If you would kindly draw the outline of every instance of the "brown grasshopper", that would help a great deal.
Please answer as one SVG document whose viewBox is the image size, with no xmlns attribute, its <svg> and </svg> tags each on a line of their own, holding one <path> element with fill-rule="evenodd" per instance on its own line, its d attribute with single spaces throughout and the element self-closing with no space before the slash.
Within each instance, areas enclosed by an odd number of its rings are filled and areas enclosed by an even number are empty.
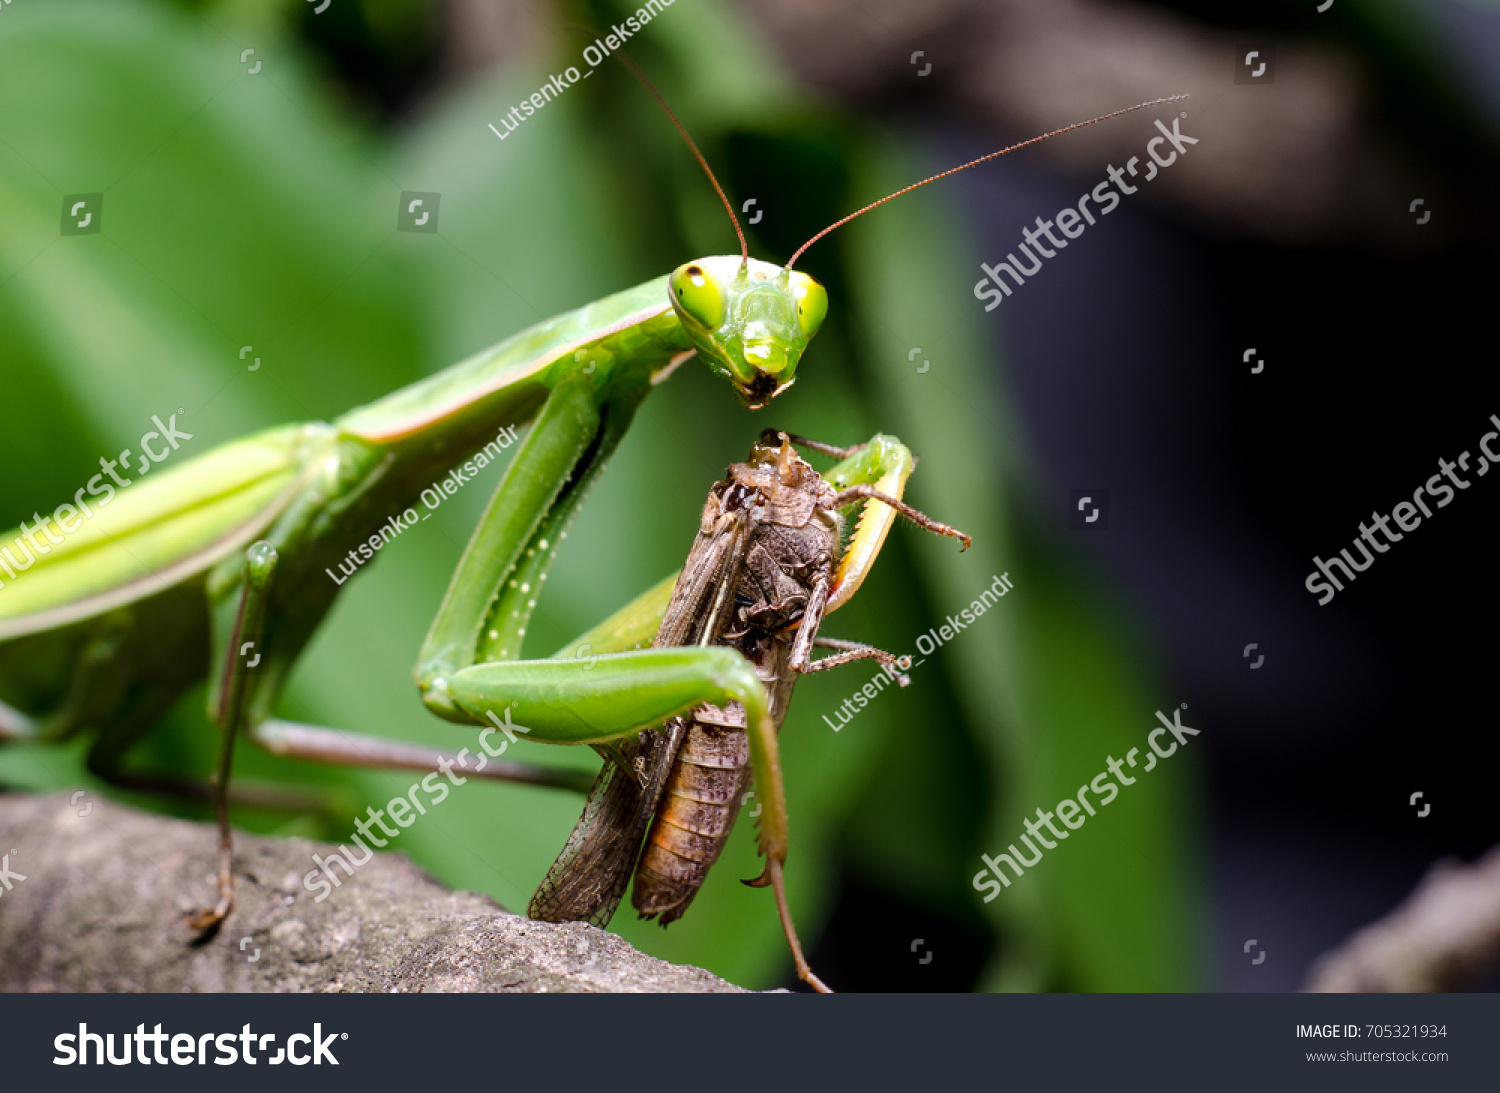
<svg viewBox="0 0 1500 1093">
<path fill-rule="evenodd" d="M 967 550 L 969 537 L 920 513 L 898 499 L 915 461 L 900 442 L 885 436 L 846 450 L 767 429 L 755 444 L 747 462 L 734 464 L 707 497 L 696 538 L 651 646 L 723 645 L 744 653 L 768 692 L 770 714 L 779 732 L 798 676 L 867 658 L 880 662 L 902 687 L 908 682 L 895 656 L 868 645 L 819 636 L 823 616 L 849 600 L 870 568 L 897 513 L 935 533 L 959 538 Z M 746 795 L 750 748 L 744 707 L 738 703 L 697 707 L 608 751 L 581 818 L 527 908 L 530 918 L 608 924 L 634 871 L 633 905 L 642 917 L 667 924 L 683 915 L 718 858 Z M 752 886 L 773 884 L 781 922 L 800 977 L 821 992 L 828 990 L 806 964 L 779 879 L 770 868 Z M 793 450 L 793 443 L 842 459 L 823 477 Z M 843 508 L 863 501 L 865 506 L 857 529 L 845 546 Z M 814 645 L 837 650 L 837 654 L 813 661 Z"/>
</svg>

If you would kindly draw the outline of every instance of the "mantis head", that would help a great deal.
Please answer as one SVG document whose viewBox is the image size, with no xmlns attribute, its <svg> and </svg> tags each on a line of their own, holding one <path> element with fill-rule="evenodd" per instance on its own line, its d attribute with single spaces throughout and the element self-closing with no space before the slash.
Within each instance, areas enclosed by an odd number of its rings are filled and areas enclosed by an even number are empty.
<svg viewBox="0 0 1500 1093">
<path fill-rule="evenodd" d="M 807 343 L 820 327 L 827 310 L 827 293 L 815 279 L 791 269 L 799 257 L 819 239 L 859 216 L 899 196 L 1022 147 L 1129 112 L 1187 97 L 1183 95 L 1162 98 L 1080 122 L 990 153 L 907 186 L 832 223 L 797 249 L 782 267 L 750 258 L 747 240 L 730 201 L 699 148 L 653 84 L 624 53 L 615 55 L 636 76 L 674 125 L 711 182 L 733 224 L 741 249 L 740 255 L 706 257 L 680 266 L 669 277 L 671 303 L 696 350 L 712 369 L 731 381 L 748 409 L 760 409 L 794 382 L 796 368 Z"/>
<path fill-rule="evenodd" d="M 823 286 L 806 274 L 738 255 L 707 256 L 679 267 L 669 276 L 670 301 L 695 348 L 711 369 L 731 382 L 748 409 L 760 409 L 792 384 L 800 357 L 826 315 L 828 298 Z"/>
</svg>

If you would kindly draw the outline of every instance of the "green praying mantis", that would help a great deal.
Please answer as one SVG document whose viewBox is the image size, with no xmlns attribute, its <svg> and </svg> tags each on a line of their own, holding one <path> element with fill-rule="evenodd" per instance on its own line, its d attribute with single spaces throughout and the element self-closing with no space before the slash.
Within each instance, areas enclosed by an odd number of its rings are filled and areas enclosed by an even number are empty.
<svg viewBox="0 0 1500 1093">
<path fill-rule="evenodd" d="M 235 742 L 241 735 L 273 752 L 319 761 L 431 771 L 453 758 L 444 752 L 279 720 L 274 708 L 293 667 L 344 584 L 332 572 L 352 549 L 377 545 L 430 482 L 494 447 L 497 432 L 530 424 L 467 545 L 421 649 L 414 675 L 424 704 L 437 717 L 470 726 L 525 724 L 531 740 L 605 747 L 703 703 L 743 705 L 761 805 L 760 840 L 768 880 L 782 901 L 788 822 L 778 748 L 764 686 L 742 654 L 721 646 L 636 649 L 642 620 L 661 621 L 676 579 L 661 582 L 604 625 L 549 659 L 521 660 L 526 627 L 566 531 L 650 390 L 695 354 L 754 411 L 787 390 L 829 307 L 824 287 L 792 265 L 814 241 L 888 199 L 1010 151 L 1129 111 L 1116 111 L 997 151 L 914 184 L 833 223 L 779 265 L 752 259 L 731 204 L 695 144 L 662 102 L 734 220 L 741 253 L 686 261 L 671 273 L 548 320 L 440 372 L 331 422 L 279 426 L 230 443 L 123 488 L 81 521 L 58 512 L 0 536 L 6 579 L 0 591 L 0 741 L 55 741 L 91 734 L 86 764 L 97 777 L 123 787 L 212 797 L 219 817 L 217 898 L 189 920 L 196 929 L 215 927 L 234 902 L 229 778 Z M 123 769 L 124 757 L 188 688 L 209 677 L 208 716 L 222 733 L 216 773 L 208 785 Z M 578 774 L 492 761 L 484 776 L 578 789 Z M 848 485 L 877 483 L 891 468 L 871 465 Z M 587 662 L 572 655 L 584 643 L 593 646 Z"/>
</svg>

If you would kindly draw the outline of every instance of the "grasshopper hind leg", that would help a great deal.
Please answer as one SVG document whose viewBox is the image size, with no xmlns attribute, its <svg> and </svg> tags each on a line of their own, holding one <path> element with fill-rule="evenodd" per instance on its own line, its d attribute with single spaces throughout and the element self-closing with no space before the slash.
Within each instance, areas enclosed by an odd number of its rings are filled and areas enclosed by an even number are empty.
<svg viewBox="0 0 1500 1093">
<path fill-rule="evenodd" d="M 778 913 L 788 945 L 791 951 L 798 976 L 820 993 L 834 993 L 813 972 L 805 958 L 790 912 L 785 890 L 782 863 L 774 858 L 768 860 L 766 874 L 773 889 Z M 756 882 L 744 882 L 758 887 Z"/>
</svg>

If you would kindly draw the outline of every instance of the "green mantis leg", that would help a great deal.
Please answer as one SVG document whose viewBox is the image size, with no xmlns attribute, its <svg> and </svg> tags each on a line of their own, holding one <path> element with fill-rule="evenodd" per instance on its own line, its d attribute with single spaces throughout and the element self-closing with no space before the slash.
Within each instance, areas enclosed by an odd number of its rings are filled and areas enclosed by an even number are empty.
<svg viewBox="0 0 1500 1093">
<path fill-rule="evenodd" d="M 474 777 L 588 793 L 595 777 L 583 771 L 545 767 L 499 759 L 483 737 L 495 730 L 487 721 L 481 735 L 482 754 L 463 749 L 457 752 L 364 734 L 272 718 L 250 727 L 247 738 L 271 754 L 302 760 L 369 769 L 405 770 L 424 773 L 444 770 L 445 766 Z M 595 662 L 600 655 L 647 647 L 659 627 L 678 576 L 673 574 L 561 649 L 549 659 Z"/>
<path fill-rule="evenodd" d="M 547 660 L 519 660 L 525 626 L 562 535 L 594 475 L 616 442 L 608 405 L 601 414 L 588 398 L 559 389 L 543 410 L 474 535 L 428 637 L 416 674 L 428 707 L 448 720 L 486 725 L 539 742 L 607 747 L 701 705 L 738 703 L 744 708 L 752 769 L 763 805 L 759 837 L 767 868 L 758 883 L 772 886 L 800 974 L 814 984 L 791 927 L 782 875 L 787 848 L 787 816 L 775 723 L 766 689 L 750 662 L 734 649 L 710 645 L 643 648 L 667 599 L 668 581 Z M 844 600 L 856 589 L 898 512 L 937 532 L 959 535 L 903 504 L 898 498 L 915 461 L 894 439 L 879 437 L 859 448 L 827 451 L 844 459 L 826 478 L 837 492 L 826 504 L 840 508 L 864 501 L 865 511 L 850 548 L 855 567 L 844 566 L 837 575 Z M 798 663 L 806 667 L 817 623 L 798 642 Z M 817 595 L 819 615 L 838 590 L 825 584 Z M 878 654 L 845 647 L 843 660 Z"/>
<path fill-rule="evenodd" d="M 482 752 L 450 751 L 386 738 L 272 718 L 251 726 L 246 734 L 251 741 L 271 754 L 302 760 L 369 769 L 404 770 L 427 773 L 453 767 L 468 776 L 588 793 L 595 776 L 580 771 L 539 766 L 498 759 L 499 751 L 508 746 L 508 740 L 492 750 L 482 737 L 495 731 L 487 721 L 481 735 Z M 554 654 L 555 660 L 597 661 L 597 656 L 648 646 L 660 624 L 677 579 L 675 573 Z M 155 781 L 143 788 L 164 789 Z M 183 787 L 173 785 L 168 791 L 181 793 Z"/>
<path fill-rule="evenodd" d="M 581 659 L 589 656 L 644 648 L 650 645 L 662 622 L 679 576 L 674 573 L 556 652 L 548 659 Z"/>
<path fill-rule="evenodd" d="M 448 690 L 454 674 L 476 663 L 519 659 L 526 628 L 549 569 L 572 520 L 629 425 L 644 390 L 618 393 L 602 401 L 583 376 L 560 384 L 546 402 L 504 476 L 465 551 L 425 641 L 415 673 L 426 706 L 441 718 L 472 723 L 473 717 L 455 705 Z"/>
<path fill-rule="evenodd" d="M 915 467 L 915 458 L 896 438 L 878 434 L 867 443 L 849 448 L 838 448 L 797 437 L 790 438 L 796 443 L 841 458 L 841 462 L 822 476 L 837 492 L 828 507 L 839 509 L 864 501 L 858 523 L 836 571 L 827 606 L 829 614 L 849 601 L 861 585 L 879 553 L 897 515 L 904 516 L 924 529 L 960 540 L 963 550 L 971 544 L 966 534 L 930 518 L 901 500 L 906 481 Z"/>
<path fill-rule="evenodd" d="M 228 796 L 235 741 L 246 715 L 249 679 L 262 658 L 257 648 L 262 641 L 267 601 L 278 554 L 270 542 L 258 541 L 246 550 L 238 612 L 224 650 L 211 709 L 221 730 L 220 754 L 214 778 L 217 823 L 220 839 L 218 893 L 214 906 L 195 913 L 189 923 L 196 929 L 209 929 L 223 920 L 233 906 L 233 845 Z"/>
<path fill-rule="evenodd" d="M 539 766 L 496 758 L 510 741 L 492 747 L 482 739 L 483 751 L 447 750 L 275 718 L 241 727 L 240 732 L 270 754 L 307 761 L 368 769 L 405 770 L 424 773 L 456 768 L 466 776 L 588 793 L 595 776 L 582 771 Z M 659 626 L 676 580 L 674 574 L 553 655 L 558 659 L 578 659 L 647 646 Z M 126 733 L 103 736 L 89 752 L 90 770 L 102 780 L 124 789 L 205 802 L 216 801 L 220 787 L 213 782 L 119 769 L 127 746 Z M 270 786 L 247 786 L 237 783 L 229 788 L 230 804 L 302 813 L 325 803 L 317 796 Z M 2 716 L 13 713 L 16 723 L 11 735 L 17 739 L 50 738 L 72 725 L 74 718 L 52 719 L 40 724 L 0 704 L 0 728 L 8 727 Z M 74 689 L 88 690 L 82 679 Z"/>
<path fill-rule="evenodd" d="M 545 404 L 471 540 L 428 637 L 418 675 L 428 707 L 446 718 L 490 727 L 490 722 L 454 706 L 447 694 L 447 676 L 468 663 L 517 653 L 535 600 L 532 583 L 540 585 L 570 521 L 627 428 L 644 391 L 618 390 L 602 397 L 583 375 L 560 384 Z M 219 806 L 220 854 L 219 896 L 215 906 L 195 916 L 194 926 L 208 927 L 223 919 L 232 904 L 232 839 L 228 823 L 227 787 L 234 741 L 241 731 L 272 753 L 356 765 L 431 771 L 448 762 L 464 768 L 464 751 L 457 754 L 255 716 L 256 705 L 250 670 L 259 661 L 247 644 L 259 642 L 276 554 L 270 543 L 260 544 L 269 557 L 249 560 L 240 587 L 239 610 L 221 653 L 223 663 L 211 712 L 224 731 L 215 796 Z M 491 761 L 491 754 L 475 756 L 479 774 L 505 780 L 586 790 L 579 774 Z M 288 651 L 268 649 L 266 668 L 279 671 Z M 304 521 L 288 518 L 275 534 L 297 536 Z"/>
<path fill-rule="evenodd" d="M 588 793 L 594 776 L 583 771 L 530 765 L 498 758 L 509 745 L 508 738 L 492 748 L 485 736 L 493 734 L 493 729 L 481 730 L 481 752 L 464 748 L 456 752 L 379 737 L 272 718 L 249 731 L 250 740 L 272 754 L 302 760 L 366 769 L 400 770 L 426 773 L 457 769 L 466 775 L 506 782 Z"/>
</svg>

